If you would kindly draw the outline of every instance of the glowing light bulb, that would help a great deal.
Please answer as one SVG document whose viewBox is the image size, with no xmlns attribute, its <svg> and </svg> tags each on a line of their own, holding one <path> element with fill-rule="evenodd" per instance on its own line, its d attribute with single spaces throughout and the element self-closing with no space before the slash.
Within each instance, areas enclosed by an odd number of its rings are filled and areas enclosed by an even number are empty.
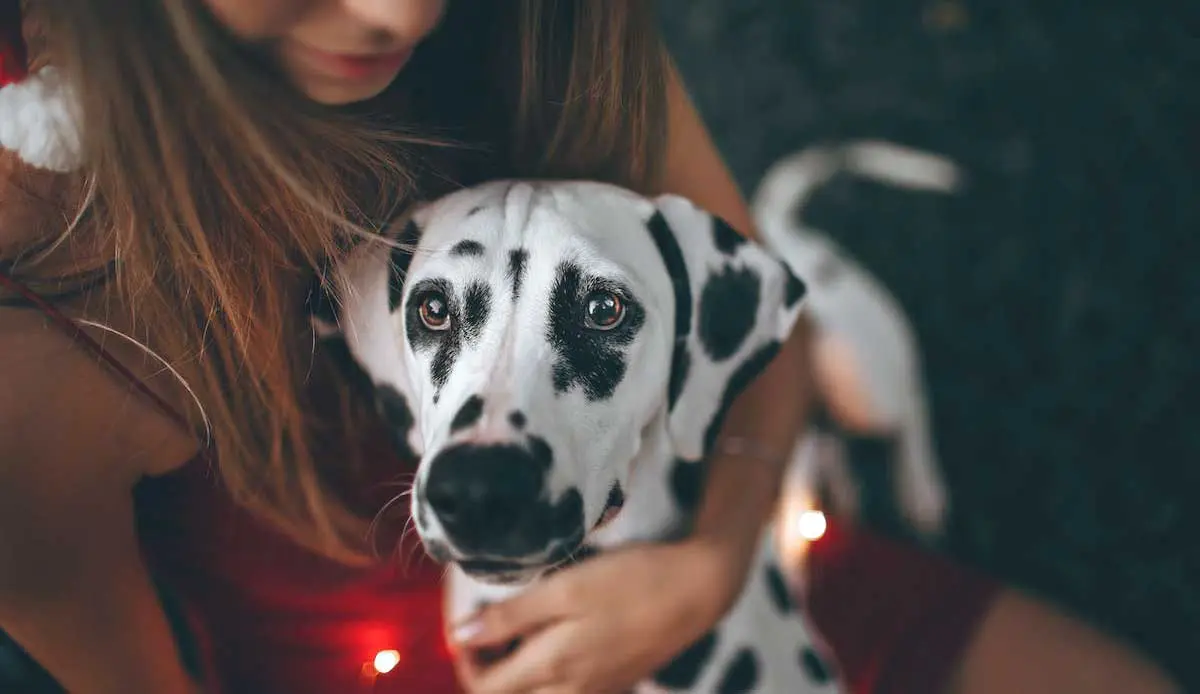
<svg viewBox="0 0 1200 694">
<path fill-rule="evenodd" d="M 400 662 L 400 655 L 398 651 L 390 649 L 379 651 L 375 656 L 373 662 L 373 666 L 376 672 L 380 674 L 386 674 L 393 670 Z"/>
<path fill-rule="evenodd" d="M 801 513 L 796 517 L 795 524 L 795 531 L 804 539 L 810 541 L 814 541 L 820 538 L 824 535 L 827 528 L 827 524 L 825 516 L 821 511 L 815 510 L 808 510 Z"/>
</svg>

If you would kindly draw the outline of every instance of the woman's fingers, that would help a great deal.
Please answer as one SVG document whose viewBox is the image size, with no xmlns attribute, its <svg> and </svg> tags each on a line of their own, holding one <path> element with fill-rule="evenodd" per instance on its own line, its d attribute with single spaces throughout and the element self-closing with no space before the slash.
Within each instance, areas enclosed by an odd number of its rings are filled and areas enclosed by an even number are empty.
<svg viewBox="0 0 1200 694">
<path fill-rule="evenodd" d="M 573 603 L 570 596 L 573 585 L 566 571 L 548 578 L 525 591 L 504 601 L 490 604 L 454 626 L 451 635 L 457 648 L 473 650 L 501 648 L 551 622 L 570 616 Z"/>
</svg>

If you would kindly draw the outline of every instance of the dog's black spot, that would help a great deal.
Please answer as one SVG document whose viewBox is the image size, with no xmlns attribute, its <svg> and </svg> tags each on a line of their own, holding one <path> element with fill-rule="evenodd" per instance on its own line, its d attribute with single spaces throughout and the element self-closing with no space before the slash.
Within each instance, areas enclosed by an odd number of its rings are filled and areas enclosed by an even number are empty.
<svg viewBox="0 0 1200 694">
<path fill-rule="evenodd" d="M 800 649 L 799 658 L 800 664 L 806 675 L 814 684 L 823 685 L 828 683 L 832 680 L 832 675 L 823 658 L 817 654 L 811 646 L 805 646 Z"/>
<path fill-rule="evenodd" d="M 529 256 L 528 250 L 522 249 L 515 249 L 509 252 L 509 258 L 507 275 L 512 285 L 512 293 L 514 302 L 519 298 Z"/>
<path fill-rule="evenodd" d="M 440 391 L 447 381 L 453 365 L 461 349 L 461 337 L 457 329 L 452 328 L 449 332 L 456 334 L 447 337 L 440 345 L 431 363 L 430 369 L 431 379 L 438 391 L 434 396 L 435 404 L 440 396 Z"/>
<path fill-rule="evenodd" d="M 533 457 L 540 465 L 544 471 L 548 471 L 552 467 L 553 461 L 553 452 L 552 448 L 544 438 L 530 435 L 528 441 L 529 449 Z"/>
<path fill-rule="evenodd" d="M 779 352 L 781 345 L 778 341 L 769 341 L 761 347 L 736 368 L 726 384 L 724 393 L 717 410 L 705 431 L 704 450 L 706 454 L 711 451 L 719 434 L 724 419 L 737 396 L 765 369 Z"/>
<path fill-rule="evenodd" d="M 527 423 L 527 419 L 523 412 L 519 411 L 514 411 L 509 414 L 508 420 L 512 427 L 518 430 L 523 430 Z"/>
<path fill-rule="evenodd" d="M 593 527 L 598 528 L 605 521 L 605 517 L 610 510 L 619 511 L 625 505 L 625 494 L 619 482 L 614 481 L 610 489 L 600 516 Z"/>
<path fill-rule="evenodd" d="M 413 253 L 420 238 L 421 232 L 415 221 L 409 220 L 400 236 L 395 240 L 402 246 L 393 248 L 390 255 L 391 268 L 389 274 L 389 310 L 394 312 L 403 303 L 404 291 L 404 283 L 413 257 Z"/>
<path fill-rule="evenodd" d="M 663 215 L 659 211 L 646 224 L 672 282 L 675 310 L 675 341 L 669 379 L 669 390 L 668 411 L 672 411 L 683 388 L 691 363 L 691 356 L 686 347 L 687 338 L 691 330 L 693 307 L 689 273 L 677 238 Z"/>
<path fill-rule="evenodd" d="M 575 387 L 581 387 L 590 402 L 609 398 L 623 379 L 627 366 L 622 348 L 632 341 L 644 323 L 645 314 L 641 306 L 632 300 L 625 299 L 625 320 L 617 327 L 608 331 L 590 330 L 585 325 L 585 300 L 588 293 L 598 289 L 612 289 L 611 285 L 603 280 L 585 277 L 581 268 L 574 263 L 566 262 L 559 265 L 550 300 L 550 310 L 547 338 L 557 354 L 553 369 L 554 386 L 557 393 L 564 393 Z"/>
<path fill-rule="evenodd" d="M 761 281 L 757 272 L 748 268 L 738 269 L 727 265 L 721 272 L 710 275 L 701 293 L 698 331 L 701 344 L 711 359 L 718 362 L 726 360 L 735 354 L 752 332 L 757 318 L 761 289 Z"/>
<path fill-rule="evenodd" d="M 698 507 L 704 490 L 707 467 L 705 461 L 690 461 L 677 457 L 670 472 L 670 486 L 676 503 L 680 509 L 689 515 Z"/>
<path fill-rule="evenodd" d="M 785 578 L 777 565 L 769 563 L 764 571 L 764 577 L 770 597 L 777 610 L 784 614 L 789 614 L 794 610 L 789 587 Z"/>
<path fill-rule="evenodd" d="M 681 394 L 689 373 L 691 364 L 691 355 L 685 342 L 677 341 L 674 347 L 668 386 L 668 412 L 672 412 Z"/>
<path fill-rule="evenodd" d="M 753 690 L 759 680 L 759 665 L 758 660 L 753 651 L 748 648 L 740 649 L 727 668 L 717 687 L 717 694 L 744 694 Z"/>
<path fill-rule="evenodd" d="M 647 223 L 648 229 L 659 252 L 672 283 L 674 291 L 675 317 L 675 337 L 677 342 L 685 339 L 690 334 L 692 319 L 692 294 L 688 269 L 677 238 L 663 215 L 658 211 Z"/>
<path fill-rule="evenodd" d="M 464 306 L 463 327 L 467 338 L 472 340 L 477 338 L 481 332 L 490 312 L 491 304 L 491 289 L 484 283 L 472 283 L 467 289 L 464 295 Z"/>
<path fill-rule="evenodd" d="M 695 686 L 717 647 L 717 631 L 710 631 L 692 644 L 661 669 L 656 672 L 653 678 L 655 683 L 667 689 L 688 690 Z"/>
<path fill-rule="evenodd" d="M 485 250 L 483 244 L 477 241 L 468 239 L 460 241 L 452 247 L 450 252 L 452 256 L 482 256 Z"/>
<path fill-rule="evenodd" d="M 398 391 L 390 385 L 382 384 L 375 387 L 376 406 L 390 433 L 394 445 L 399 455 L 409 460 L 417 458 L 408 441 L 408 437 L 415 422 L 413 414 L 406 398 Z"/>
<path fill-rule="evenodd" d="M 712 231 L 714 244 L 721 252 L 727 255 L 734 255 L 737 251 L 738 247 L 748 242 L 746 237 L 739 233 L 723 219 L 713 216 Z"/>
<path fill-rule="evenodd" d="M 455 433 L 463 429 L 471 427 L 479 420 L 482 415 L 484 407 L 484 402 L 482 398 L 477 395 L 473 395 L 464 402 L 464 403 L 453 419 L 450 427 L 451 433 Z"/>
<path fill-rule="evenodd" d="M 614 482 L 610 489 L 605 505 L 606 510 L 613 508 L 620 508 L 624 506 L 625 502 L 625 495 L 619 482 Z"/>
<path fill-rule="evenodd" d="M 784 264 L 784 270 L 786 279 L 785 290 L 785 302 L 789 309 L 806 296 L 807 292 L 807 287 L 804 281 L 792 272 L 788 266 Z"/>
</svg>

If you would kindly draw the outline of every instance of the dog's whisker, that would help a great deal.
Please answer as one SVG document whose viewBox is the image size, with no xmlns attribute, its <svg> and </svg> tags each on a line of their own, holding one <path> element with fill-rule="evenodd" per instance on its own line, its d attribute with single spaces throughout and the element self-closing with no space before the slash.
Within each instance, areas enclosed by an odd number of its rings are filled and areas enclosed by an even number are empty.
<svg viewBox="0 0 1200 694">
<path fill-rule="evenodd" d="M 367 535 L 368 546 L 375 547 L 377 540 L 377 534 L 382 523 L 384 517 L 393 505 L 402 501 L 411 494 L 411 488 L 394 496 L 386 502 L 373 517 L 368 526 Z M 409 526 L 413 521 L 412 514 L 406 514 L 407 517 L 404 528 L 401 533 L 401 539 L 406 531 Z"/>
<path fill-rule="evenodd" d="M 418 538 L 416 541 L 409 542 L 406 553 L 401 555 L 400 560 L 402 571 L 407 572 L 411 564 L 420 559 L 420 555 L 424 551 L 422 544 Z M 417 532 L 415 525 L 408 525 L 402 536 L 404 539 L 410 532 L 416 536 Z M 397 552 L 400 553 L 405 545 L 402 539 L 397 548 Z"/>
</svg>

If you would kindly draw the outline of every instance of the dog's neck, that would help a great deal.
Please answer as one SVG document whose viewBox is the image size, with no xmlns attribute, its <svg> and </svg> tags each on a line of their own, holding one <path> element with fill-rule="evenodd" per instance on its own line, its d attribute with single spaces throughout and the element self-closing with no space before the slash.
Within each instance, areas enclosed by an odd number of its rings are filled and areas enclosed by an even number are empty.
<svg viewBox="0 0 1200 694">
<path fill-rule="evenodd" d="M 625 488 L 625 502 L 619 514 L 610 523 L 596 531 L 589 539 L 589 544 L 603 547 L 620 545 L 633 541 L 656 541 L 665 539 L 677 533 L 685 520 L 673 495 L 670 481 L 675 456 L 667 425 L 666 402 L 643 431 L 642 444 L 630 465 L 630 475 Z"/>
</svg>

